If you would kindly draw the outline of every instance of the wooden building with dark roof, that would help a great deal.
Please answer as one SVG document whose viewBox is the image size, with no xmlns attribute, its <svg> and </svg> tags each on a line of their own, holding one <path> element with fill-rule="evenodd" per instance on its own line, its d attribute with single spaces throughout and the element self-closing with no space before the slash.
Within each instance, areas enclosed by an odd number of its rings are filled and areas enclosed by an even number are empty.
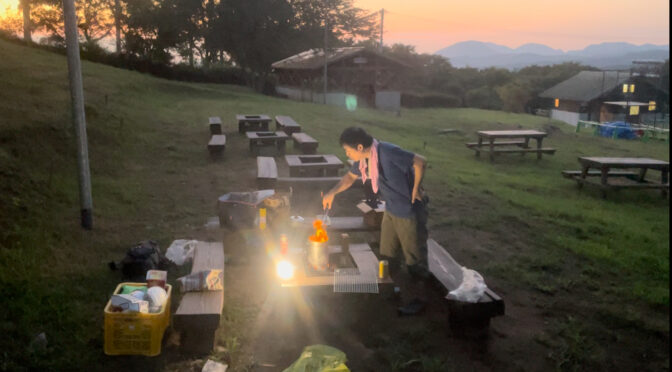
<svg viewBox="0 0 672 372">
<path fill-rule="evenodd" d="M 296 99 L 318 102 L 324 102 L 323 90 L 324 82 L 324 66 L 327 65 L 327 83 L 328 100 L 330 95 L 356 95 L 359 102 L 371 107 L 377 106 L 377 93 L 399 91 L 398 77 L 400 72 L 410 67 L 405 63 L 381 54 L 374 50 L 361 47 L 342 47 L 329 50 L 325 59 L 324 49 L 311 49 L 276 62 L 272 63 L 272 70 L 278 79 L 277 93 Z"/>
<path fill-rule="evenodd" d="M 551 103 L 551 117 L 575 125 L 580 120 L 603 122 L 622 120 L 632 123 L 639 123 L 643 121 L 643 117 L 649 114 L 648 106 L 650 101 L 656 101 L 656 110 L 667 109 L 669 102 L 669 93 L 660 88 L 654 81 L 644 76 L 626 71 L 581 71 L 580 73 L 554 86 L 539 94 L 540 97 L 549 99 Z M 623 84 L 635 84 L 635 93 L 623 93 Z M 629 107 L 640 106 L 639 113 L 635 115 L 630 115 Z"/>
</svg>

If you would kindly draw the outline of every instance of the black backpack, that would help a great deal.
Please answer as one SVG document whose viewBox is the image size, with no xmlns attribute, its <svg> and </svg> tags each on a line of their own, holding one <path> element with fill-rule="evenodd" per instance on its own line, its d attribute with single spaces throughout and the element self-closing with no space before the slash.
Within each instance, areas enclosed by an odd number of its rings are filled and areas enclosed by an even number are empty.
<svg viewBox="0 0 672 372">
<path fill-rule="evenodd" d="M 122 279 L 138 282 L 144 282 L 146 279 L 146 274 L 148 270 L 164 270 L 167 266 L 167 259 L 163 257 L 156 241 L 150 240 L 146 240 L 139 243 L 135 246 L 129 249 L 124 257 L 119 264 L 110 261 L 110 268 L 114 270 L 120 267 L 122 272 Z"/>
</svg>

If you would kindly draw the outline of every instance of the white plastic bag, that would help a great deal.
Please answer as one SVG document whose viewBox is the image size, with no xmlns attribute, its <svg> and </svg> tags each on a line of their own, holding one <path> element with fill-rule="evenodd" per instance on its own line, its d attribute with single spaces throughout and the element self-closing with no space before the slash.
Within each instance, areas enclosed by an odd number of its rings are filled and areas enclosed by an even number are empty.
<svg viewBox="0 0 672 372">
<path fill-rule="evenodd" d="M 463 277 L 461 284 L 454 290 L 449 292 L 446 298 L 461 301 L 473 303 L 478 302 L 487 288 L 483 278 L 478 272 L 461 266 Z"/>
<path fill-rule="evenodd" d="M 193 258 L 194 252 L 197 242 L 196 240 L 192 240 L 178 239 L 179 240 L 174 240 L 166 252 L 166 258 L 173 262 L 179 266 L 183 265 L 187 260 Z"/>
</svg>

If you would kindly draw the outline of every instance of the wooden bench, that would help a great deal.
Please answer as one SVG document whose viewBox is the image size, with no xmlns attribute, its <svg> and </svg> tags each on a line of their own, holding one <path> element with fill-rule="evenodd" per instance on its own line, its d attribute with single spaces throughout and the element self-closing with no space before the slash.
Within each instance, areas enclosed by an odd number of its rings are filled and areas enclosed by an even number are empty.
<svg viewBox="0 0 672 372">
<path fill-rule="evenodd" d="M 307 134 L 303 132 L 298 132 L 291 135 L 294 141 L 294 148 L 298 148 L 304 154 L 315 154 L 318 148 L 319 142 L 312 137 Z"/>
<path fill-rule="evenodd" d="M 277 166 L 274 157 L 263 157 L 259 156 L 261 157 L 257 157 L 257 181 L 258 189 L 262 190 L 267 189 L 274 189 L 278 178 Z"/>
<path fill-rule="evenodd" d="M 301 132 L 301 126 L 297 123 L 289 116 L 275 116 L 276 128 L 277 131 L 283 131 L 290 136 L 295 133 Z"/>
<path fill-rule="evenodd" d="M 222 134 L 222 125 L 221 118 L 219 117 L 209 117 L 209 127 L 211 135 Z"/>
<path fill-rule="evenodd" d="M 538 153 L 554 154 L 557 150 L 553 148 L 539 148 L 541 149 L 533 148 L 519 148 L 521 149 L 513 148 L 496 148 L 492 150 L 493 154 L 502 153 L 522 153 L 520 154 L 529 153 L 535 153 L 540 154 Z M 491 152 L 491 150 L 487 147 L 480 147 L 473 146 L 475 147 L 470 147 L 475 150 L 478 156 L 480 152 Z"/>
<path fill-rule="evenodd" d="M 522 140 L 521 141 L 515 140 L 517 141 L 504 141 L 494 142 L 493 145 L 496 146 L 514 146 L 529 147 L 529 144 Z M 475 147 L 481 146 L 482 147 L 490 145 L 486 143 L 479 144 L 478 142 L 469 142 L 471 143 L 466 143 L 466 146 L 470 148 Z"/>
<path fill-rule="evenodd" d="M 488 288 L 477 302 L 471 303 L 460 301 L 453 299 L 447 299 L 449 315 L 449 324 L 452 330 L 462 330 L 466 327 L 482 328 L 488 328 L 491 317 L 504 315 L 505 311 L 505 305 L 501 297 Z M 461 267 L 452 257 L 448 252 L 433 239 L 428 239 L 427 243 L 428 249 L 428 260 L 429 270 L 442 285 L 449 291 L 455 290 L 462 283 L 462 271 Z"/>
<path fill-rule="evenodd" d="M 183 351 L 190 354 L 208 354 L 213 350 L 215 343 L 215 333 L 219 325 L 224 302 L 224 294 L 223 290 L 212 291 L 190 292 L 184 293 L 179 306 L 174 315 L 174 326 L 181 333 L 180 344 Z M 212 269 L 222 270 L 222 276 L 224 272 L 224 251 L 222 242 L 207 242 L 199 241 L 195 249 L 191 273 Z"/>
<path fill-rule="evenodd" d="M 639 176 L 636 172 L 628 171 L 623 171 L 613 170 L 608 173 L 608 177 L 618 177 L 635 178 Z M 573 179 L 581 176 L 581 170 L 563 170 L 562 173 L 563 177 Z M 587 177 L 601 177 L 601 171 L 595 170 L 591 170 L 587 172 Z"/>
<path fill-rule="evenodd" d="M 226 136 L 222 134 L 216 134 L 211 136 L 211 138 L 208 144 L 208 151 L 212 157 L 220 157 L 225 149 L 226 141 Z"/>
</svg>

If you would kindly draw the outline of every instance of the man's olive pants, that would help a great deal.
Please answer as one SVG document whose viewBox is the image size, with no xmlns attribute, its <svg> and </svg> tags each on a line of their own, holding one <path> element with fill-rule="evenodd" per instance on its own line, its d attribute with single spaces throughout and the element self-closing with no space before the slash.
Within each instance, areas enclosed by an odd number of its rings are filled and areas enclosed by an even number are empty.
<svg viewBox="0 0 672 372">
<path fill-rule="evenodd" d="M 381 230 L 380 252 L 382 256 L 386 256 L 390 258 L 395 258 L 399 256 L 398 252 L 401 247 L 405 263 L 412 274 L 416 274 L 425 275 L 428 267 L 427 258 L 427 247 L 426 243 L 428 236 L 426 225 L 428 215 L 426 207 L 429 198 L 424 197 L 422 202 L 416 201 L 413 205 L 414 215 L 409 218 L 396 217 L 385 210 L 382 221 Z"/>
</svg>

